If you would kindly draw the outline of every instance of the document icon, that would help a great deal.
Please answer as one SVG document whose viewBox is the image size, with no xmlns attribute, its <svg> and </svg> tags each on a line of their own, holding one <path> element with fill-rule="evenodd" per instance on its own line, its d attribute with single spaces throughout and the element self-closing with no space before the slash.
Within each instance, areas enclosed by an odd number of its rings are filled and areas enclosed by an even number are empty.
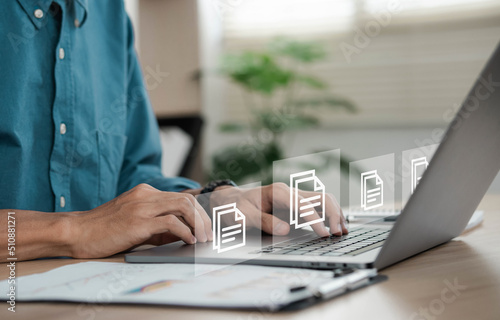
<svg viewBox="0 0 500 320">
<path fill-rule="evenodd" d="M 213 208 L 213 249 L 219 253 L 245 246 L 246 240 L 246 218 L 240 210 L 236 207 L 236 203 L 232 203 L 230 204 L 224 205 Z M 222 219 L 228 225 L 222 226 Z M 230 220 L 230 223 L 226 222 Z"/>
<path fill-rule="evenodd" d="M 324 200 L 325 196 L 325 186 L 315 174 L 315 170 L 310 170 L 290 175 L 290 224 L 295 225 L 295 229 L 301 228 L 320 222 L 325 221 L 325 204 Z M 318 192 L 319 194 L 306 198 L 300 199 L 299 191 L 300 189 Z M 303 218 L 314 214 L 316 212 L 321 216 L 317 219 L 308 221 Z"/>
<path fill-rule="evenodd" d="M 361 206 L 365 211 L 373 209 L 379 207 L 383 205 L 383 181 L 378 174 L 376 170 L 372 170 L 361 174 Z"/>
<path fill-rule="evenodd" d="M 411 161 L 411 193 L 413 193 L 421 178 L 428 165 L 428 162 L 425 156 L 424 157 L 413 159 Z"/>
</svg>

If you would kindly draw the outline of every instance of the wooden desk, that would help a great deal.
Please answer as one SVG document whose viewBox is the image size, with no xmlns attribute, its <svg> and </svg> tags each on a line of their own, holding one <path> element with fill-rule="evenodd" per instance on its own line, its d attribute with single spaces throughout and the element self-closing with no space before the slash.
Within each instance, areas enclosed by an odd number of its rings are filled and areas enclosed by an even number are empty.
<svg viewBox="0 0 500 320">
<path fill-rule="evenodd" d="M 485 211 L 485 222 L 479 227 L 446 244 L 384 270 L 381 272 L 389 276 L 389 280 L 299 312 L 271 314 L 258 312 L 232 311 L 145 306 L 121 306 L 111 305 L 82 308 L 79 304 L 65 303 L 18 303 L 15 314 L 8 312 L 6 303 L 0 304 L 0 319 L 97 319 L 218 319 L 244 320 L 277 319 L 413 319 L 427 319 L 418 315 L 420 308 L 428 308 L 429 319 L 500 319 L 500 195 L 487 195 L 479 207 Z M 37 260 L 17 263 L 17 276 L 47 271 L 60 266 L 83 261 L 84 260 Z M 459 292 L 457 296 L 448 291 L 442 299 L 441 292 L 447 288 L 446 281 L 453 283 L 456 279 L 458 284 L 467 287 Z M 123 255 L 119 255 L 100 261 L 123 262 Z M 0 272 L 0 279 L 6 279 L 7 273 L 5 266 Z"/>
</svg>

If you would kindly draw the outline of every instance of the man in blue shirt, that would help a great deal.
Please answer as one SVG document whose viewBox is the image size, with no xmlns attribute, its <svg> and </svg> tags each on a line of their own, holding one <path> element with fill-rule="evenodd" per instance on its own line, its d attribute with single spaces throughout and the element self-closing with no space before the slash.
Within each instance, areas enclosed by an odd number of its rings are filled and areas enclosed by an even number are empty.
<svg viewBox="0 0 500 320">
<path fill-rule="evenodd" d="M 0 90 L 2 99 L 0 105 L 0 224 L 2 239 L 7 239 L 7 211 L 14 211 L 17 218 L 17 258 L 24 259 L 53 256 L 67 256 L 87 258 L 107 256 L 146 242 L 160 244 L 180 238 L 188 243 L 211 240 L 210 218 L 194 198 L 201 190 L 198 183 L 179 177 L 168 178 L 161 175 L 161 152 L 157 125 L 146 91 L 139 64 L 134 50 L 132 28 L 121 0 L 13 0 L 4 2 L 0 15 Z M 257 191 L 263 194 L 263 207 L 272 202 L 272 186 L 246 192 L 224 184 L 215 185 L 228 198 L 235 199 L 259 216 L 264 231 L 285 234 L 289 231 L 289 225 L 270 214 L 256 209 L 261 206 L 250 201 Z M 338 204 L 332 199 L 327 214 L 332 233 L 347 232 Z M 328 235 L 328 231 L 322 223 L 314 228 L 321 235 Z M 277 186 L 283 190 L 283 202 L 287 203 L 286 186 Z M 224 200 L 211 199 L 212 205 Z"/>
</svg>

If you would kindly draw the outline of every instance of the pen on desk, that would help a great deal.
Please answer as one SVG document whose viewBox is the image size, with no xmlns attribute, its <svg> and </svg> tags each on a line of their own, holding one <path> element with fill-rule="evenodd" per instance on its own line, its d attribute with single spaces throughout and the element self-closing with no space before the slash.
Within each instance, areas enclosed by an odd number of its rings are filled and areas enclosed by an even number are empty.
<svg viewBox="0 0 500 320">
<path fill-rule="evenodd" d="M 301 291 L 307 289 L 307 286 L 293 286 L 295 287 L 290 287 L 289 290 L 290 292 L 294 292 Z"/>
<path fill-rule="evenodd" d="M 365 285 L 371 281 L 369 280 L 377 274 L 376 269 L 360 270 L 349 268 L 345 268 L 343 276 L 339 276 L 335 277 L 335 273 L 332 280 L 317 287 L 312 290 L 314 295 L 324 300 L 329 299 L 350 290 L 354 290 Z"/>
<path fill-rule="evenodd" d="M 338 268 L 333 270 L 333 277 L 340 277 L 344 276 L 348 274 L 350 274 L 356 271 L 356 269 L 347 267 L 343 268 Z"/>
</svg>

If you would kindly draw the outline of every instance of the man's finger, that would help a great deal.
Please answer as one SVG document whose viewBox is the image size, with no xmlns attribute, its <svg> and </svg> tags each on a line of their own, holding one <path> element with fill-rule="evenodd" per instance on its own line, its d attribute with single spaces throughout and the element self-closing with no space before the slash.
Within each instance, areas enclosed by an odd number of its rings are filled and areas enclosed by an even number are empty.
<svg viewBox="0 0 500 320">
<path fill-rule="evenodd" d="M 310 207 L 309 211 L 305 212 L 300 216 L 297 218 L 303 219 L 308 222 L 321 219 L 321 217 L 322 213 L 318 212 L 316 207 L 313 207 L 313 205 L 316 204 L 309 201 L 305 201 L 307 202 L 302 202 L 301 201 L 300 206 L 305 207 Z M 316 233 L 317 234 L 322 237 L 326 237 L 330 235 L 330 233 L 326 227 L 323 221 L 319 221 L 319 222 L 311 224 L 311 227 Z M 299 201 L 305 198 L 299 193 Z"/>
<path fill-rule="evenodd" d="M 261 228 L 264 232 L 275 235 L 286 235 L 290 232 L 290 228 L 289 224 L 270 214 L 262 211 L 261 216 Z"/>
<path fill-rule="evenodd" d="M 325 197 L 325 215 L 328 219 L 328 222 L 330 227 L 330 231 L 333 235 L 340 236 L 343 234 L 342 222 L 341 215 L 341 209 L 337 202 L 333 196 L 328 193 Z"/>
<path fill-rule="evenodd" d="M 151 227 L 154 234 L 164 233 L 168 232 L 178 237 L 188 244 L 193 244 L 197 241 L 195 237 L 192 233 L 188 226 L 181 222 L 176 216 L 172 215 L 164 215 L 152 219 L 152 225 Z"/>
<path fill-rule="evenodd" d="M 206 234 L 206 229 L 205 222 L 202 218 L 195 205 L 196 201 L 192 195 L 188 194 L 178 194 L 178 197 L 174 198 L 165 198 L 165 193 L 157 195 L 156 204 L 156 211 L 161 213 L 159 214 L 171 214 L 177 216 L 182 216 L 184 220 L 188 223 L 190 227 L 194 230 L 197 240 L 201 242 L 206 242 L 208 238 Z"/>
<path fill-rule="evenodd" d="M 161 245 L 174 242 L 181 240 L 180 238 L 174 235 L 169 232 L 165 232 L 165 233 L 156 234 L 154 235 L 149 239 L 145 242 L 142 244 L 149 244 L 158 246 Z"/>
<path fill-rule="evenodd" d="M 276 217 L 271 214 L 261 211 L 261 208 L 256 207 L 251 202 L 245 201 L 240 204 L 239 207 L 242 212 L 244 212 L 248 220 L 247 225 L 259 228 L 263 231 L 269 234 L 280 235 L 285 235 L 289 233 L 290 229 L 289 224 Z"/>
<path fill-rule="evenodd" d="M 206 234 L 208 241 L 213 241 L 212 222 L 210 218 L 205 210 L 196 199 L 195 203 L 195 207 L 204 223 L 205 234 Z"/>
<path fill-rule="evenodd" d="M 334 196 L 331 194 L 326 194 L 324 199 L 325 203 L 325 216 L 328 220 L 328 224 L 330 228 L 330 233 L 340 237 L 343 234 L 347 234 L 348 232 L 345 219 L 341 208 Z M 319 195 L 319 193 L 308 191 L 300 191 L 300 195 L 307 198 Z"/>
<path fill-rule="evenodd" d="M 283 184 L 275 184 L 275 187 L 273 189 L 273 207 L 280 208 L 290 208 L 290 193 L 291 191 L 289 187 Z M 329 231 L 326 228 L 324 222 L 320 221 L 311 225 L 312 229 L 321 237 L 325 237 L 330 235 Z M 311 221 L 320 219 L 318 212 L 312 206 L 311 208 L 311 214 L 301 217 L 306 221 Z M 309 201 L 299 204 L 302 206 L 310 206 L 314 205 Z M 304 191 L 299 191 L 299 199 L 304 199 Z M 312 195 L 316 195 L 318 193 L 311 193 Z"/>
<path fill-rule="evenodd" d="M 331 218 L 329 219 L 334 219 L 334 222 L 337 226 L 337 233 L 331 232 L 336 235 L 348 234 L 349 232 L 348 227 L 347 229 L 347 224 L 343 211 L 335 197 L 331 194 L 328 194 L 327 198 L 331 204 L 332 208 L 333 208 L 335 209 L 331 212 L 328 207 L 326 208 L 327 212 L 327 216 Z"/>
<path fill-rule="evenodd" d="M 348 234 L 349 232 L 349 231 L 348 227 L 347 222 L 343 213 L 343 211 L 339 204 L 339 207 L 341 215 L 341 222 L 342 230 L 343 234 Z"/>
</svg>

